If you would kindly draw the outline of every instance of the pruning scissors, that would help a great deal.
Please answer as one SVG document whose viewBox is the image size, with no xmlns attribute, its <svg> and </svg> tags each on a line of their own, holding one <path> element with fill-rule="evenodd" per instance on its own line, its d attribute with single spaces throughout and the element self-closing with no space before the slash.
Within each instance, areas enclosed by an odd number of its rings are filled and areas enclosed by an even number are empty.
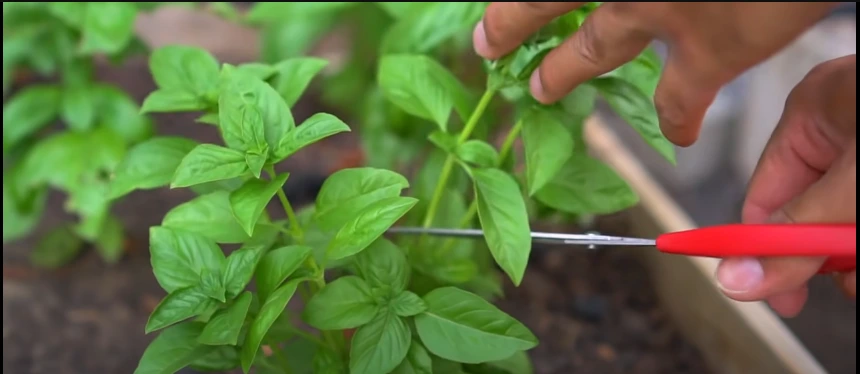
<svg viewBox="0 0 860 374">
<path fill-rule="evenodd" d="M 856 224 L 728 224 L 663 234 L 654 239 L 635 238 L 594 234 L 572 234 L 531 232 L 532 241 L 543 243 L 577 245 L 592 247 L 601 246 L 638 246 L 655 247 L 659 252 L 681 255 L 718 258 L 729 257 L 824 257 L 828 258 L 819 270 L 819 274 L 850 272 L 856 269 Z M 388 232 L 398 234 L 477 238 L 484 236 L 483 230 L 474 229 L 426 228 L 410 227 L 392 227 Z"/>
</svg>

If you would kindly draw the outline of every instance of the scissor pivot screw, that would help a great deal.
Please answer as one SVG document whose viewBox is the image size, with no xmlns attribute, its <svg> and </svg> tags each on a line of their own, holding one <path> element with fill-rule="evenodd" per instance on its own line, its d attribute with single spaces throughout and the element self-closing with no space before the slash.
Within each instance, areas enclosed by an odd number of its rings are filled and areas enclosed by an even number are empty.
<svg viewBox="0 0 860 374">
<path fill-rule="evenodd" d="M 585 234 L 589 236 L 596 236 L 600 235 L 600 233 L 595 231 L 586 231 Z M 597 249 L 597 245 L 595 244 L 589 244 L 587 247 L 587 249 L 591 250 L 595 250 Z"/>
</svg>

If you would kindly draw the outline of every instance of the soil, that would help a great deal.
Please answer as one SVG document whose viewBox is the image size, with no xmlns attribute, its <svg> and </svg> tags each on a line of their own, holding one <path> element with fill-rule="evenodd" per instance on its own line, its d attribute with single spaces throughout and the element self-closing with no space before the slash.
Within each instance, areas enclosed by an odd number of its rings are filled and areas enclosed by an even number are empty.
<svg viewBox="0 0 860 374">
<path fill-rule="evenodd" d="M 44 270 L 31 267 L 26 256 L 40 234 L 68 218 L 62 211 L 63 196 L 52 196 L 41 226 L 29 239 L 3 246 L 3 369 L 15 373 L 83 374 L 88 373 L 131 373 L 152 336 L 143 335 L 143 328 L 150 313 L 164 294 L 153 278 L 148 258 L 147 229 L 158 223 L 169 208 L 191 197 L 188 191 L 160 189 L 134 193 L 114 209 L 125 224 L 129 234 L 126 256 L 115 266 L 106 266 L 93 251 L 88 251 L 73 263 L 59 270 Z M 527 324 L 540 338 L 541 344 L 531 352 L 537 374 L 600 373 L 708 373 L 699 354 L 675 329 L 651 291 L 646 270 L 629 252 L 608 250 L 599 252 L 553 249 L 536 249 L 532 264 L 520 288 L 507 287 L 508 297 L 498 305 Z M 286 187 L 290 199 L 300 205 L 312 201 L 326 173 L 345 167 L 356 166 L 360 159 L 352 135 L 340 136 L 302 151 L 283 166 L 292 173 Z M 122 70 L 106 69 L 100 73 L 102 78 L 120 85 L 139 100 L 154 88 L 144 61 L 130 61 Z M 191 115 L 164 115 L 156 117 L 159 133 L 188 136 L 201 141 L 215 142 L 218 138 L 214 128 L 194 123 Z M 602 220 L 601 231 L 624 235 L 628 223 L 623 215 Z M 297 105 L 294 114 L 299 122 L 318 110 L 319 104 L 304 100 Z"/>
</svg>

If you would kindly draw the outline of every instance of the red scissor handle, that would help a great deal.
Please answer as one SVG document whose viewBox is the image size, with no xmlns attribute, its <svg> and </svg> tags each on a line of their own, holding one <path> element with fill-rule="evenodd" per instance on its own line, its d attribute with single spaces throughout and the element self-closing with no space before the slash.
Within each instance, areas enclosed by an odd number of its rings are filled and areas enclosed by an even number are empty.
<svg viewBox="0 0 860 374">
<path fill-rule="evenodd" d="M 729 224 L 702 228 L 660 235 L 656 241 L 656 246 L 661 252 L 694 256 L 723 258 L 724 257 L 776 257 L 780 256 L 817 257 L 827 257 L 827 260 L 819 271 L 820 274 L 839 272 L 848 272 L 856 269 L 856 224 Z"/>
</svg>

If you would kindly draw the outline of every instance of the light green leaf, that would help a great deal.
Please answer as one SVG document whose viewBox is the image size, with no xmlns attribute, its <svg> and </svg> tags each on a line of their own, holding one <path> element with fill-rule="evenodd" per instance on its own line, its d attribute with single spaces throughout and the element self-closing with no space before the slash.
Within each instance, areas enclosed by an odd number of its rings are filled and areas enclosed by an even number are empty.
<svg viewBox="0 0 860 374">
<path fill-rule="evenodd" d="M 320 290 L 308 303 L 302 315 L 303 320 L 310 325 L 321 330 L 339 330 L 355 328 L 370 322 L 376 315 L 379 308 L 372 295 L 370 286 L 361 278 L 354 276 L 344 276 L 330 283 Z"/>
<path fill-rule="evenodd" d="M 432 358 L 423 346 L 417 339 L 413 339 L 406 357 L 404 361 L 390 374 L 433 374 Z"/>
<path fill-rule="evenodd" d="M 256 78 L 264 81 L 272 77 L 276 72 L 276 68 L 268 64 L 253 62 L 249 63 L 240 64 L 237 68 L 238 71 L 244 74 L 248 74 Z"/>
<path fill-rule="evenodd" d="M 170 188 L 178 188 L 239 177 L 249 170 L 243 153 L 235 150 L 211 144 L 200 144 L 194 148 L 185 156 L 177 167 Z"/>
<path fill-rule="evenodd" d="M 229 307 L 218 312 L 207 322 L 206 326 L 197 340 L 201 343 L 208 345 L 236 345 L 238 342 L 239 335 L 249 309 L 253 297 L 250 292 L 244 291 Z"/>
<path fill-rule="evenodd" d="M 201 290 L 200 286 L 192 286 L 190 287 L 178 289 L 173 291 L 160 302 L 148 319 L 145 329 L 146 334 L 156 331 L 187 319 L 193 317 L 206 313 L 208 311 L 217 307 L 216 301 L 205 295 Z"/>
<path fill-rule="evenodd" d="M 233 215 L 237 220 L 244 230 L 249 236 L 253 235 L 257 222 L 270 201 L 283 186 L 290 174 L 284 173 L 277 176 L 270 181 L 255 179 L 248 180 L 238 189 L 230 193 L 230 204 Z"/>
<path fill-rule="evenodd" d="M 352 338 L 350 352 L 350 373 L 354 374 L 363 373 L 373 373 L 378 374 L 389 373 L 397 367 L 405 358 L 408 352 L 411 340 L 411 330 L 403 319 L 392 313 L 381 313 L 374 321 L 360 327 Z"/>
<path fill-rule="evenodd" d="M 199 100 L 206 100 L 212 91 L 217 87 L 219 75 L 219 67 L 218 62 L 209 52 L 202 48 L 176 45 L 169 45 L 157 49 L 150 55 L 149 66 L 154 79 L 160 90 L 175 91 L 190 93 Z"/>
<path fill-rule="evenodd" d="M 198 359 L 207 355 L 213 351 L 215 347 L 203 345 L 197 342 L 197 338 L 205 326 L 201 323 L 193 322 L 186 322 L 169 327 L 160 333 L 150 344 L 144 352 L 133 374 L 168 374 L 175 373 Z"/>
<path fill-rule="evenodd" d="M 311 57 L 300 57 L 296 58 L 292 58 L 282 61 L 275 65 L 276 75 L 271 79 L 271 84 L 290 107 L 294 106 L 307 88 L 313 78 L 323 70 L 328 65 L 328 61 L 319 58 Z"/>
<path fill-rule="evenodd" d="M 265 253 L 266 246 L 262 245 L 247 245 L 228 255 L 222 282 L 225 286 L 227 298 L 232 298 L 238 295 L 248 284 L 253 276 L 255 269 Z"/>
<path fill-rule="evenodd" d="M 557 174 L 573 153 L 574 143 L 570 132 L 559 122 L 557 117 L 537 107 L 532 107 L 524 115 L 522 119 L 523 123 L 522 137 L 525 150 L 529 195 L 533 195 L 551 180 Z"/>
<path fill-rule="evenodd" d="M 407 7 L 420 8 L 404 14 L 402 10 L 398 13 L 404 16 L 387 30 L 382 41 L 382 50 L 384 54 L 399 53 L 425 53 L 429 54 L 444 43 L 454 37 L 465 35 L 471 35 L 472 30 L 483 14 L 486 7 L 485 3 L 479 2 L 435 2 L 431 3 L 384 3 L 386 9 L 390 11 L 390 6 L 397 4 L 401 7 Z"/>
<path fill-rule="evenodd" d="M 485 236 L 485 240 L 495 260 L 517 286 L 522 280 L 531 250 L 531 236 L 527 210 L 518 185 L 514 178 L 498 169 L 478 169 L 473 171 L 475 191 L 478 209 L 478 214 Z"/>
<path fill-rule="evenodd" d="M 402 190 L 410 186 L 408 180 L 400 174 L 388 170 L 364 167 L 366 168 L 353 168 L 340 170 L 328 177 L 321 188 L 316 200 L 316 219 L 322 228 L 329 230 L 336 230 L 355 217 L 365 208 L 371 204 L 383 199 L 399 196 Z"/>
<path fill-rule="evenodd" d="M 327 258 L 333 260 L 341 259 L 358 253 L 367 247 L 382 235 L 389 228 L 407 213 L 417 202 L 415 198 L 398 196 L 377 201 L 367 206 L 354 218 L 346 223 L 337 233 L 327 249 Z"/>
<path fill-rule="evenodd" d="M 131 97 L 124 91 L 117 87 L 107 84 L 96 84 L 93 89 L 98 101 L 98 124 L 110 130 L 122 138 L 129 144 L 135 144 L 148 139 L 154 134 L 154 128 L 152 121 L 144 115 L 140 115 L 140 109 L 136 100 Z"/>
<path fill-rule="evenodd" d="M 245 154 L 245 160 L 249 170 L 252 174 L 257 179 L 261 178 L 262 170 L 266 163 L 268 157 L 266 152 L 247 151 Z"/>
<path fill-rule="evenodd" d="M 163 226 L 195 233 L 202 235 L 218 243 L 242 243 L 250 238 L 234 217 L 230 206 L 229 197 L 230 191 L 216 191 L 195 198 L 179 205 L 170 210 L 161 221 Z"/>
<path fill-rule="evenodd" d="M 198 234 L 166 227 L 155 226 L 150 229 L 150 248 L 153 271 L 158 282 L 168 293 L 181 289 L 197 285 L 205 269 L 212 271 L 221 269 L 225 263 L 225 256 L 218 246 L 212 241 Z"/>
<path fill-rule="evenodd" d="M 47 85 L 33 85 L 22 90 L 12 97 L 5 104 L 3 110 L 3 147 L 5 152 L 13 147 L 26 138 L 34 134 L 46 126 L 57 117 L 61 104 L 61 92 L 57 86 Z"/>
<path fill-rule="evenodd" d="M 226 290 L 222 280 L 223 278 L 220 269 L 215 270 L 203 269 L 199 286 L 201 292 L 208 297 L 223 303 L 226 302 Z"/>
<path fill-rule="evenodd" d="M 308 246 L 292 245 L 272 250 L 263 257 L 255 274 L 257 290 L 260 299 L 266 301 L 271 293 L 277 288 L 306 261 L 313 249 Z"/>
<path fill-rule="evenodd" d="M 241 354 L 241 360 L 243 371 L 247 373 L 254 361 L 263 339 L 269 329 L 278 317 L 283 313 L 286 306 L 294 294 L 301 280 L 294 280 L 280 287 L 276 290 L 266 299 L 254 321 L 251 324 L 246 337 L 242 345 Z"/>
<path fill-rule="evenodd" d="M 639 199 L 634 190 L 610 168 L 601 162 L 581 153 L 575 153 L 554 178 L 535 195 L 536 199 L 542 203 L 557 210 L 573 214 L 597 214 L 601 215 L 615 213 L 638 204 Z"/>
<path fill-rule="evenodd" d="M 116 171 L 112 178 L 110 187 L 111 191 L 110 195 L 111 199 L 118 198 L 138 189 L 144 190 L 156 188 L 168 185 L 181 161 L 198 144 L 190 139 L 178 137 L 156 137 L 139 144 L 130 149 L 121 163 L 117 166 Z"/>
<path fill-rule="evenodd" d="M 123 253 L 124 245 L 125 233 L 121 222 L 114 217 L 107 217 L 104 221 L 100 233 L 96 239 L 96 249 L 104 260 L 109 263 L 113 264 L 119 261 Z"/>
<path fill-rule="evenodd" d="M 612 77 L 624 80 L 635 86 L 648 98 L 653 98 L 662 73 L 662 62 L 659 56 L 652 47 L 647 48 L 634 59 L 626 63 L 601 77 Z"/>
<path fill-rule="evenodd" d="M 674 164 L 676 163 L 675 146 L 664 136 L 661 130 L 658 115 L 652 99 L 647 96 L 636 86 L 622 79 L 609 77 L 590 80 L 589 85 L 596 87 L 600 95 L 606 100 L 610 107 L 636 131 L 649 145 L 660 153 L 665 159 Z"/>
<path fill-rule="evenodd" d="M 83 248 L 84 243 L 75 233 L 70 226 L 65 225 L 54 229 L 49 232 L 40 239 L 35 248 L 30 254 L 30 261 L 39 267 L 50 268 L 56 268 L 65 265 L 74 259 L 80 252 Z"/>
<path fill-rule="evenodd" d="M 122 51 L 131 40 L 133 35 L 135 19 L 137 15 L 137 10 L 134 4 L 130 2 L 88 2 L 82 33 L 81 52 L 89 54 L 100 52 L 114 54 Z"/>
<path fill-rule="evenodd" d="M 94 124 L 96 116 L 96 98 L 88 86 L 81 84 L 76 84 L 65 88 L 63 94 L 61 108 L 61 115 L 69 128 L 80 131 L 85 131 L 91 129 Z"/>
<path fill-rule="evenodd" d="M 380 238 L 371 243 L 366 249 L 355 256 L 354 263 L 357 269 L 357 273 L 373 287 L 390 287 L 396 295 L 405 290 L 409 280 L 409 264 L 403 251 L 390 241 L 384 238 Z"/>
<path fill-rule="evenodd" d="M 515 319 L 480 297 L 454 287 L 443 287 L 430 292 L 423 298 L 429 308 L 426 312 L 415 317 L 417 332 L 425 346 L 430 352 L 442 358 L 463 363 L 480 363 L 505 359 L 517 352 L 531 349 L 537 345 L 537 339 L 528 329 Z"/>
<path fill-rule="evenodd" d="M 498 164 L 499 154 L 491 145 L 483 141 L 477 140 L 470 140 L 459 145 L 456 149 L 456 154 L 459 159 L 467 163 L 473 164 L 479 167 L 493 167 Z"/>
<path fill-rule="evenodd" d="M 299 126 L 289 132 L 281 140 L 274 152 L 274 162 L 279 162 L 305 147 L 335 134 L 343 132 L 349 132 L 350 128 L 342 121 L 333 115 L 325 113 L 317 113 L 305 121 Z"/>
<path fill-rule="evenodd" d="M 453 134 L 446 133 L 439 130 L 435 130 L 428 136 L 428 140 L 441 149 L 447 153 L 455 153 L 457 146 L 457 137 Z"/>
<path fill-rule="evenodd" d="M 393 299 L 390 306 L 393 312 L 399 316 L 404 317 L 410 317 L 416 315 L 425 311 L 427 307 L 423 300 L 415 293 L 408 291 L 402 292 Z"/>
<path fill-rule="evenodd" d="M 227 145 L 231 148 L 244 151 L 250 150 L 261 151 L 267 146 L 269 151 L 277 149 L 280 143 L 295 126 L 295 122 L 288 106 L 276 91 L 266 83 L 250 75 L 235 71 L 228 74 L 224 90 L 219 100 L 219 124 L 222 130 L 222 135 Z"/>
<path fill-rule="evenodd" d="M 205 99 L 194 92 L 189 90 L 176 88 L 162 88 L 152 92 L 145 98 L 140 113 L 155 113 L 176 112 L 197 111 L 207 109 L 210 105 Z"/>
<path fill-rule="evenodd" d="M 456 110 L 464 122 L 472 109 L 472 100 L 469 93 L 462 84 L 443 66 L 428 56 L 416 55 L 390 54 L 382 57 L 379 67 L 378 77 L 380 85 L 387 99 L 411 115 L 432 121 L 445 133 L 447 129 L 447 125 L 452 109 Z"/>
</svg>

